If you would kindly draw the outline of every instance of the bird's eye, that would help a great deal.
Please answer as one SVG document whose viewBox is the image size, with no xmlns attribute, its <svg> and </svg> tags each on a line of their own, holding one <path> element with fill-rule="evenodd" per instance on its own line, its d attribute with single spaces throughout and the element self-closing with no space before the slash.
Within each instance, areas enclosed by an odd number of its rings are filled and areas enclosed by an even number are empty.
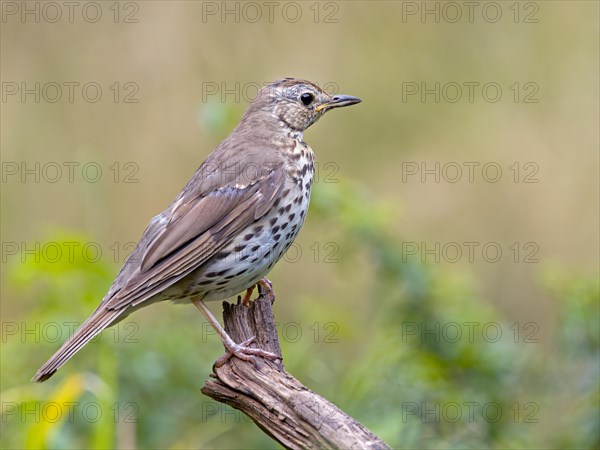
<svg viewBox="0 0 600 450">
<path fill-rule="evenodd" d="M 300 98 L 303 104 L 306 106 L 310 105 L 313 101 L 314 100 L 314 96 L 310 93 L 303 93 Z"/>
</svg>

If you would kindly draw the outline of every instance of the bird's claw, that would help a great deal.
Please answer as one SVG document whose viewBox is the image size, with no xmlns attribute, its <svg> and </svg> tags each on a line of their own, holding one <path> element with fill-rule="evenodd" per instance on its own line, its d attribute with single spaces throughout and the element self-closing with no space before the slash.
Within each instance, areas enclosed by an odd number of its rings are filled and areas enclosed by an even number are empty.
<svg viewBox="0 0 600 450">
<path fill-rule="evenodd" d="M 265 351 L 265 350 L 248 347 L 255 339 L 255 336 L 238 344 L 229 347 L 225 342 L 224 344 L 226 348 L 226 353 L 219 358 L 215 363 L 215 367 L 222 367 L 228 360 L 234 356 L 244 361 L 252 361 L 256 355 L 272 360 L 281 359 L 281 357 L 273 353 Z"/>
<path fill-rule="evenodd" d="M 270 295 L 274 298 L 272 284 L 267 278 L 263 277 L 263 278 L 259 280 L 256 284 L 247 289 L 245 293 L 243 298 L 239 297 L 238 300 L 238 304 L 241 300 L 241 305 L 248 307 L 250 302 L 253 291 L 255 287 L 258 287 L 259 296 Z M 273 301 L 270 302 L 273 303 Z"/>
<path fill-rule="evenodd" d="M 257 282 L 256 286 L 258 286 L 259 294 L 260 295 L 264 295 L 270 293 L 272 293 L 273 289 L 273 286 L 271 282 L 265 277 L 262 278 L 262 279 Z"/>
</svg>

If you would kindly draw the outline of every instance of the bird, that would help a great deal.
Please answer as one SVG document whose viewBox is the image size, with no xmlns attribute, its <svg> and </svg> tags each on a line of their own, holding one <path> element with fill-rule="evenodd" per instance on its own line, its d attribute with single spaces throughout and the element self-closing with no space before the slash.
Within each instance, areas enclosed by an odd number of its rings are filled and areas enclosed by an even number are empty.
<svg viewBox="0 0 600 450">
<path fill-rule="evenodd" d="M 32 381 L 42 382 L 48 379 L 88 342 L 106 328 L 119 322 L 136 310 L 159 301 L 194 304 L 217 331 L 227 352 L 215 364 L 220 365 L 233 356 L 246 360 L 259 356 L 274 359 L 275 355 L 249 346 L 253 339 L 236 344 L 208 309 L 205 302 L 226 299 L 245 291 L 243 304 L 247 305 L 254 287 L 271 288 L 270 282 L 265 277 L 294 241 L 306 219 L 315 167 L 313 150 L 303 140 L 303 132 L 330 110 L 360 103 L 360 98 L 347 95 L 330 95 L 313 82 L 297 78 L 283 78 L 261 88 L 230 135 L 213 150 L 170 205 L 162 212 L 151 219 L 139 242 L 118 273 L 106 295 L 92 314 L 36 373 Z"/>
</svg>

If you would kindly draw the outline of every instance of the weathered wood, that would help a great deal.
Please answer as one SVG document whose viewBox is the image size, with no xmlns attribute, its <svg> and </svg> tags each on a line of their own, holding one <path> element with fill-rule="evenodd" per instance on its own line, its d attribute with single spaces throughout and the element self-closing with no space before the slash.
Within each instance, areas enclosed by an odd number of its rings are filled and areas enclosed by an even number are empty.
<svg viewBox="0 0 600 450">
<path fill-rule="evenodd" d="M 202 389 L 203 393 L 217 401 L 227 404 L 249 416 L 264 432 L 288 449 L 320 448 L 361 449 L 390 449 L 384 442 L 333 404 L 307 388 L 285 371 L 282 360 L 271 361 L 257 356 L 252 362 L 233 357 L 220 367 L 213 367 L 213 373 Z M 225 302 L 223 317 L 226 331 L 237 343 L 256 336 L 253 346 L 282 356 L 272 310 L 274 298 L 272 291 L 260 292 L 260 297 L 247 307 L 241 304 L 234 305 Z"/>
</svg>

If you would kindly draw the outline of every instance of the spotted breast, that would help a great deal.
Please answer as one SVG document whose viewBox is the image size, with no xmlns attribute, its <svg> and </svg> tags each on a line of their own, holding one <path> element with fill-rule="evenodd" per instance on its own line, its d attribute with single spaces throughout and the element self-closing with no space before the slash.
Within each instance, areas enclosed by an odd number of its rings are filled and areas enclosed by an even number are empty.
<svg viewBox="0 0 600 450">
<path fill-rule="evenodd" d="M 205 293 L 203 299 L 207 301 L 225 299 L 241 292 L 253 285 L 268 273 L 293 243 L 304 222 L 308 209 L 314 172 L 314 154 L 311 148 L 301 140 L 302 135 L 293 138 L 294 144 L 288 147 L 286 154 L 286 179 L 281 194 L 274 202 L 269 212 L 248 227 L 208 262 L 186 277 L 179 285 L 165 291 L 161 298 L 179 303 L 185 302 L 199 294 Z"/>
</svg>

